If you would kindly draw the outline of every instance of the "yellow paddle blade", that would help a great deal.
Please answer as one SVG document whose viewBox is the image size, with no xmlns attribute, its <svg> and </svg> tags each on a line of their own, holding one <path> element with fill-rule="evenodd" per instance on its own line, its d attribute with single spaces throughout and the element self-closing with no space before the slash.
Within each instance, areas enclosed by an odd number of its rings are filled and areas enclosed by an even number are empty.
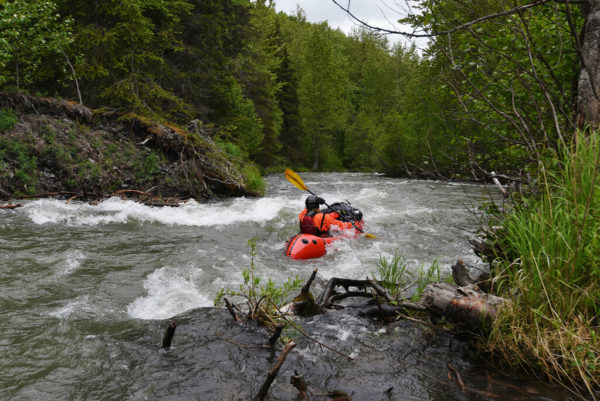
<svg viewBox="0 0 600 401">
<path fill-rule="evenodd" d="M 375 235 L 371 234 L 366 234 L 365 232 L 365 237 L 368 238 L 373 238 L 373 239 L 377 238 Z"/>
<path fill-rule="evenodd" d="M 299 189 L 308 191 L 308 189 L 298 174 L 291 170 L 287 168 L 285 170 L 285 175 L 286 179 Z"/>
</svg>

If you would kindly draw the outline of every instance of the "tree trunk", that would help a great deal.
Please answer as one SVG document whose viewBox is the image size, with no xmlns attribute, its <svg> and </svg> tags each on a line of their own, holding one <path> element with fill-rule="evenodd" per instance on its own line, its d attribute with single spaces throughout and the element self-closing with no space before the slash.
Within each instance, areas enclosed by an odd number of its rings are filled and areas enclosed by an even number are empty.
<svg viewBox="0 0 600 401">
<path fill-rule="evenodd" d="M 584 126 L 589 124 L 590 128 L 595 129 L 600 128 L 600 0 L 589 0 L 589 11 L 584 9 L 584 13 L 586 20 L 585 25 L 583 42 L 581 48 L 581 65 L 578 83 L 577 112 L 579 125 Z"/>
</svg>

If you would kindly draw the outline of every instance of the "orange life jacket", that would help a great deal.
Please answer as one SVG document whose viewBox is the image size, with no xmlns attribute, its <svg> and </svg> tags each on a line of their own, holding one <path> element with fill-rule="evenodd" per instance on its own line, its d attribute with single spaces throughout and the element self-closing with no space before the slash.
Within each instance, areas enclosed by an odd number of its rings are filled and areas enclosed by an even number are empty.
<svg viewBox="0 0 600 401">
<path fill-rule="evenodd" d="M 306 233 L 318 236 L 327 236 L 331 225 L 335 225 L 342 229 L 347 229 L 352 228 L 352 224 L 348 222 L 343 222 L 336 219 L 339 215 L 335 212 L 331 213 L 325 213 L 317 211 L 308 211 L 305 209 L 299 214 L 300 226 L 300 230 L 302 233 Z"/>
<path fill-rule="evenodd" d="M 307 211 L 306 209 L 299 215 L 300 225 L 300 232 L 319 236 L 323 236 L 327 234 L 327 230 L 320 229 L 315 222 L 315 216 L 322 213 L 315 211 Z M 321 223 L 323 222 L 321 218 Z"/>
</svg>

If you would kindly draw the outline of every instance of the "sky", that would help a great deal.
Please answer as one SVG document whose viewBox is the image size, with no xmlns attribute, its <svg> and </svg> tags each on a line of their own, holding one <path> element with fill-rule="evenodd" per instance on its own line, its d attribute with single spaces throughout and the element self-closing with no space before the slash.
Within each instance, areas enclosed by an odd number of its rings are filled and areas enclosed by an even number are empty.
<svg viewBox="0 0 600 401">
<path fill-rule="evenodd" d="M 330 26 L 334 28 L 339 28 L 347 34 L 351 34 L 352 26 L 359 26 L 350 16 L 336 5 L 330 0 L 275 0 L 276 10 L 291 15 L 296 15 L 297 5 L 304 10 L 307 20 L 315 23 L 327 21 Z M 395 21 L 402 17 L 401 13 L 403 7 L 401 2 L 397 0 L 352 0 L 350 3 L 350 9 L 354 15 L 371 25 L 393 30 L 410 31 L 410 28 L 400 26 Z M 408 40 L 401 35 L 387 35 L 388 40 L 392 43 L 400 42 L 408 44 Z M 339 3 L 343 5 L 347 5 L 349 0 L 340 0 Z"/>
</svg>

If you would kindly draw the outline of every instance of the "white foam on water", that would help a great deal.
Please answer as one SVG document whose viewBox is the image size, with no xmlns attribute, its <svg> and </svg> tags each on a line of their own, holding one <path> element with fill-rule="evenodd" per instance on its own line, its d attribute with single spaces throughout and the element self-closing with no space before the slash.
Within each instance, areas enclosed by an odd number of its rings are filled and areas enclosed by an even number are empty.
<svg viewBox="0 0 600 401">
<path fill-rule="evenodd" d="M 113 197 L 94 205 L 83 203 L 67 203 L 63 201 L 46 199 L 28 203 L 23 209 L 34 223 L 39 225 L 50 224 L 65 224 L 73 226 L 93 226 L 105 224 L 122 224 L 132 221 L 155 223 L 170 225 L 203 226 L 229 225 L 244 222 L 256 222 L 261 223 L 274 219 L 289 202 L 287 198 L 237 198 L 229 202 L 209 203 L 201 203 L 191 200 L 178 207 L 153 207 L 144 205 L 134 201 L 125 201 L 117 197 Z"/>
<path fill-rule="evenodd" d="M 64 255 L 64 263 L 58 263 L 55 269 L 56 270 L 55 275 L 58 276 L 62 276 L 69 275 L 78 269 L 79 269 L 82 263 L 86 259 L 86 255 L 80 250 L 75 249 L 73 250 L 68 250 Z"/>
<path fill-rule="evenodd" d="M 60 319 L 66 319 L 72 314 L 78 311 L 85 310 L 89 310 L 90 308 L 89 295 L 82 295 L 69 302 L 64 306 L 59 308 L 54 311 L 49 313 L 49 315 Z"/>
<path fill-rule="evenodd" d="M 194 308 L 212 306 L 213 301 L 199 289 L 198 285 L 202 280 L 203 273 L 202 269 L 190 267 L 177 268 L 165 266 L 150 273 L 142 286 L 147 290 L 147 295 L 136 299 L 127 306 L 127 312 L 132 318 L 147 319 L 165 319 Z"/>
</svg>

